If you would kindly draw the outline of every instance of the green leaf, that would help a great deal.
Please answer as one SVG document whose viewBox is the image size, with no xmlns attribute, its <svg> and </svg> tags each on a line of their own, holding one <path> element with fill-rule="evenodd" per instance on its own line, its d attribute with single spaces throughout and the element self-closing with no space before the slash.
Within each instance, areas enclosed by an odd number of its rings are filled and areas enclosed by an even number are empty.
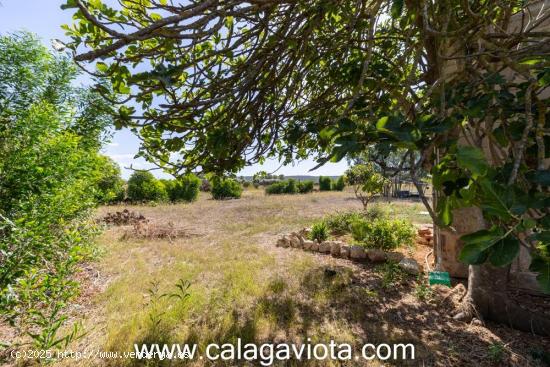
<svg viewBox="0 0 550 367">
<path fill-rule="evenodd" d="M 443 225 L 447 226 L 451 224 L 452 222 L 452 210 L 450 203 L 450 199 L 445 197 L 446 198 L 443 198 L 439 201 L 437 211 L 440 219 Z"/>
<path fill-rule="evenodd" d="M 496 227 L 492 227 L 494 228 L 480 230 L 476 232 L 470 234 L 464 235 L 459 239 L 467 244 L 477 244 L 489 242 L 493 241 L 493 244 L 501 238 L 503 234 L 501 230 Z"/>
<path fill-rule="evenodd" d="M 520 247 L 519 241 L 513 236 L 509 236 L 499 241 L 495 245 L 491 247 L 491 252 L 488 259 L 490 263 L 494 266 L 501 267 L 508 265 L 516 258 L 519 253 Z"/>
<path fill-rule="evenodd" d="M 486 174 L 488 169 L 488 164 L 485 158 L 484 154 L 482 150 L 478 148 L 469 146 L 462 146 L 458 147 L 457 156 L 457 162 L 460 167 L 468 170 L 474 174 L 482 176 Z"/>
<path fill-rule="evenodd" d="M 550 293 L 550 262 L 546 261 L 540 257 L 535 257 L 532 261 L 529 270 L 533 271 L 538 273 L 537 277 L 537 281 L 538 281 L 541 288 L 544 293 Z"/>
<path fill-rule="evenodd" d="M 467 264 L 476 265 L 481 264 L 485 262 L 487 258 L 487 254 L 486 249 L 480 244 L 466 244 L 462 249 L 459 255 L 459 260 Z"/>
<path fill-rule="evenodd" d="M 539 170 L 534 173 L 534 175 L 532 181 L 543 186 L 550 186 L 550 170 Z"/>
</svg>

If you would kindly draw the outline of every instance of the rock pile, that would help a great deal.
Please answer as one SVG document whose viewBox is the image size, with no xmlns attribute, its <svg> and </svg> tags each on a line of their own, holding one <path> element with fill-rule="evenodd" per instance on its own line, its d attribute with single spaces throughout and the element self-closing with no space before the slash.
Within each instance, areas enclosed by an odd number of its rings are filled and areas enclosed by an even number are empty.
<svg viewBox="0 0 550 367">
<path fill-rule="evenodd" d="M 429 228 L 422 228 L 418 230 L 417 244 L 428 246 L 433 246 L 433 237 L 432 230 Z"/>
<path fill-rule="evenodd" d="M 308 251 L 329 255 L 340 258 L 361 262 L 367 260 L 374 263 L 380 263 L 388 261 L 396 262 L 405 271 L 411 274 L 416 275 L 420 273 L 421 269 L 418 263 L 413 258 L 405 258 L 403 254 L 396 252 L 388 252 L 378 249 L 368 249 L 359 245 L 349 245 L 341 241 L 325 241 L 319 242 L 308 239 L 310 230 L 305 228 L 300 231 L 281 236 L 276 243 L 276 247 L 302 249 Z"/>
<path fill-rule="evenodd" d="M 110 225 L 122 226 L 125 225 L 134 225 L 141 222 L 147 222 L 148 220 L 141 214 L 134 212 L 129 211 L 127 208 L 122 211 L 118 211 L 114 213 L 107 213 L 103 218 L 103 222 Z"/>
</svg>

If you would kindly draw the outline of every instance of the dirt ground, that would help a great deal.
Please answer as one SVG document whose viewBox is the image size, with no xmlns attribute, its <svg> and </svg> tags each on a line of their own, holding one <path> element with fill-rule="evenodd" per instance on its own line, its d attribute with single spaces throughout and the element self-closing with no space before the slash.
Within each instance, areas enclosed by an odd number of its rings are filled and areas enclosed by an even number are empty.
<svg viewBox="0 0 550 367">
<path fill-rule="evenodd" d="M 86 348 L 114 351 L 132 350 L 133 342 L 197 343 L 203 346 L 211 342 L 234 342 L 237 337 L 249 342 L 303 342 L 308 338 L 321 342 L 331 340 L 350 343 L 357 349 L 366 343 L 414 343 L 416 352 L 415 360 L 375 361 L 367 365 L 456 366 L 544 366 L 550 350 L 550 340 L 497 325 L 476 323 L 466 324 L 453 320 L 454 307 L 465 288 L 426 287 L 421 280 L 379 265 L 362 264 L 296 249 L 274 247 L 276 239 L 282 234 L 298 230 L 325 215 L 336 211 L 359 210 L 360 205 L 350 192 L 315 193 L 307 195 L 265 196 L 261 190 L 247 190 L 240 200 L 214 201 L 203 193 L 197 203 L 151 206 L 115 206 L 99 208 L 97 218 L 124 208 L 140 213 L 152 223 L 175 228 L 181 232 L 178 238 L 149 239 L 132 237 L 132 226 L 112 226 L 98 239 L 102 252 L 97 261 L 85 265 L 78 277 L 83 281 L 82 294 L 69 310 L 74 320 L 83 320 L 87 334 L 71 346 L 74 350 Z M 420 226 L 429 222 L 421 203 L 396 201 L 391 203 L 381 202 L 392 217 L 409 219 Z M 180 302 L 154 296 L 171 291 L 179 280 L 189 281 L 189 297 Z M 366 362 L 339 363 L 328 361 L 292 362 L 280 365 L 361 366 Z M 136 361 L 89 360 L 78 365 L 133 365 Z M 400 249 L 408 256 L 413 255 L 420 263 L 429 249 Z M 59 365 L 73 365 L 66 360 Z M 197 361 L 193 365 L 208 365 Z"/>
</svg>

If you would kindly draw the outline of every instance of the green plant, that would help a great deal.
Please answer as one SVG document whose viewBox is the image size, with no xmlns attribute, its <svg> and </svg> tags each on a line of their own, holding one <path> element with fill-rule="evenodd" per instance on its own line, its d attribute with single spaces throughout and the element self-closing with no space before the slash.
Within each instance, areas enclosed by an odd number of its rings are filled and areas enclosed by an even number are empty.
<svg viewBox="0 0 550 367">
<path fill-rule="evenodd" d="M 407 278 L 407 274 L 402 270 L 396 262 L 389 261 L 385 263 L 380 265 L 375 268 L 376 272 L 381 273 L 381 284 L 383 288 L 387 289 L 391 289 L 399 285 Z"/>
<path fill-rule="evenodd" d="M 140 171 L 135 171 L 130 177 L 128 181 L 128 187 L 127 189 L 128 199 L 134 202 L 162 201 L 166 201 L 168 198 L 168 194 L 165 185 L 159 180 L 154 177 L 150 172 Z"/>
<path fill-rule="evenodd" d="M 328 239 L 328 228 L 325 222 L 324 221 L 321 221 L 314 223 L 311 228 L 311 231 L 309 237 L 312 240 L 317 240 L 319 243 L 324 241 Z"/>
<path fill-rule="evenodd" d="M 404 245 L 412 246 L 416 235 L 415 227 L 409 222 L 402 220 L 377 219 L 373 221 L 369 221 L 365 219 L 359 219 L 351 223 L 351 231 L 354 239 L 367 247 L 377 248 L 385 250 L 392 250 Z"/>
<path fill-rule="evenodd" d="M 234 198 L 240 198 L 242 193 L 242 187 L 239 182 L 234 179 L 230 178 L 215 178 L 212 184 L 212 188 L 211 192 L 214 199 L 219 200 Z"/>
<path fill-rule="evenodd" d="M 370 163 L 358 164 L 348 169 L 345 174 L 345 180 L 348 185 L 353 186 L 355 195 L 361 202 L 364 208 L 367 209 L 369 203 L 383 190 L 384 186 L 388 184 L 388 180 L 375 171 L 374 165 Z"/>
<path fill-rule="evenodd" d="M 433 291 L 432 289 L 426 281 L 420 274 L 417 278 L 417 282 L 415 288 L 414 293 L 417 299 L 421 301 L 428 301 L 432 299 L 433 297 Z"/>
<path fill-rule="evenodd" d="M 488 348 L 487 355 L 490 361 L 494 363 L 499 363 L 503 361 L 505 353 L 505 347 L 503 343 L 499 342 L 493 342 Z"/>
<path fill-rule="evenodd" d="M 351 224 L 356 221 L 364 220 L 364 214 L 360 212 L 352 211 L 346 212 L 339 212 L 331 214 L 325 217 L 324 221 L 327 225 L 328 229 L 335 234 L 343 234 L 351 232 Z"/>
<path fill-rule="evenodd" d="M 198 197 L 200 189 L 201 184 L 201 180 L 195 174 L 189 174 L 178 178 L 174 180 L 166 181 L 164 183 L 170 199 L 170 201 L 175 202 L 182 201 L 187 202 L 191 202 L 195 201 Z"/>
<path fill-rule="evenodd" d="M 337 191 L 343 191 L 345 187 L 345 181 L 344 176 L 340 176 L 337 180 L 332 183 L 332 190 Z"/>
<path fill-rule="evenodd" d="M 298 192 L 298 188 L 294 179 L 289 179 L 287 182 L 285 190 L 286 195 L 287 194 L 294 194 Z"/>
<path fill-rule="evenodd" d="M 388 213 L 386 209 L 381 205 L 375 205 L 377 204 L 370 206 L 366 211 L 365 215 L 369 220 L 384 219 L 388 218 Z"/>
<path fill-rule="evenodd" d="M 314 182 L 310 180 L 306 180 L 308 181 L 300 181 L 298 184 L 298 192 L 302 194 L 309 193 L 313 191 L 314 187 Z"/>
<path fill-rule="evenodd" d="M 330 177 L 322 176 L 320 176 L 319 179 L 319 190 L 322 191 L 330 191 L 332 188 L 332 181 Z"/>
<path fill-rule="evenodd" d="M 125 182 L 120 176 L 121 173 L 118 164 L 108 157 L 100 155 L 98 158 L 98 165 L 97 169 L 99 174 L 97 185 L 96 198 L 97 202 L 104 204 L 110 204 L 123 201 L 125 196 Z"/>
</svg>

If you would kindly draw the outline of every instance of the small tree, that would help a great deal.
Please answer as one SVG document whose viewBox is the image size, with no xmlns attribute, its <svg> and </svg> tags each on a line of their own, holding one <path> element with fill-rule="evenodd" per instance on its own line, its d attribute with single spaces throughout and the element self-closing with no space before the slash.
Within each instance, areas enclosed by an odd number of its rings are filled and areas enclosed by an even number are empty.
<svg viewBox="0 0 550 367">
<path fill-rule="evenodd" d="M 387 182 L 386 178 L 376 172 L 372 164 L 368 163 L 366 164 L 361 164 L 353 166 L 346 171 L 345 178 L 348 185 L 353 186 L 355 195 L 361 202 L 366 211 L 369 202 L 382 191 Z"/>
<path fill-rule="evenodd" d="M 128 198 L 132 201 L 136 202 L 153 201 L 164 201 L 168 199 L 168 195 L 165 187 L 163 183 L 155 178 L 150 172 L 137 171 L 132 174 L 128 181 Z"/>
</svg>

